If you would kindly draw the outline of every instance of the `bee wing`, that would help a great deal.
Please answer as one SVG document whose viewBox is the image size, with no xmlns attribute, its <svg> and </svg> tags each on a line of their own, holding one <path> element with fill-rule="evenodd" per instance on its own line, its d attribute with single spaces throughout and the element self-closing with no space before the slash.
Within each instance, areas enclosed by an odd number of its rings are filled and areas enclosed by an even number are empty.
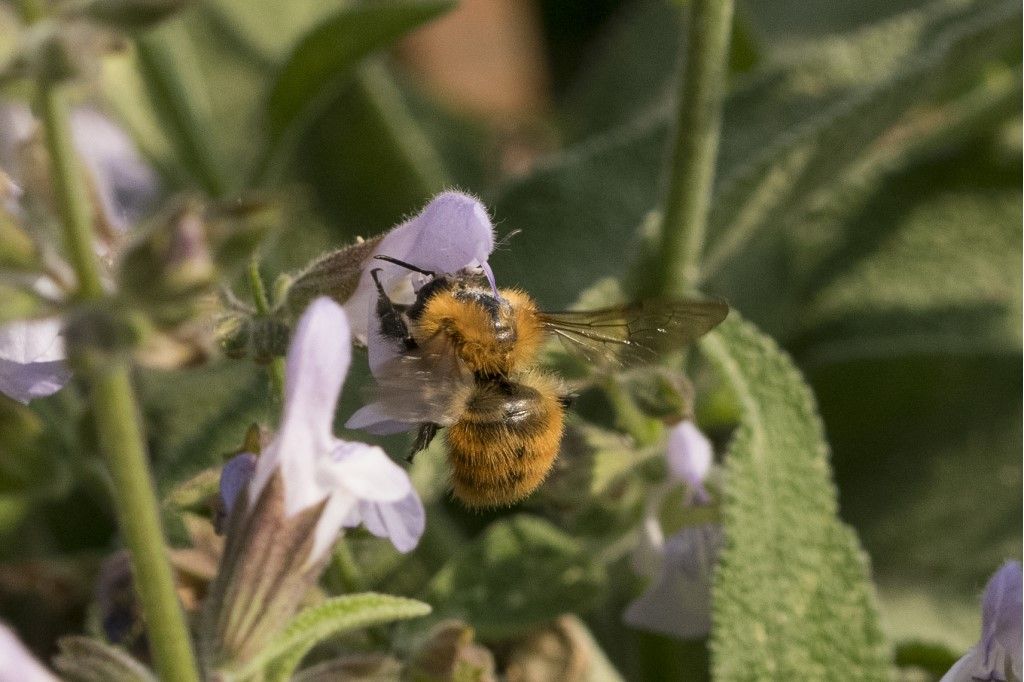
<svg viewBox="0 0 1024 682">
<path fill-rule="evenodd" d="M 728 304 L 719 300 L 651 299 L 617 307 L 586 311 L 542 312 L 539 316 L 544 329 L 564 342 L 567 347 L 583 355 L 589 362 L 627 366 L 653 362 L 662 354 L 680 348 L 704 335 L 724 320 L 728 313 Z"/>
<path fill-rule="evenodd" d="M 399 356 L 385 363 L 377 372 L 374 383 L 369 389 L 368 398 L 376 416 L 399 422 L 432 423 L 448 425 L 454 421 L 453 406 L 458 394 L 466 388 L 471 380 L 451 352 L 437 352 L 431 353 L 417 352 Z"/>
</svg>

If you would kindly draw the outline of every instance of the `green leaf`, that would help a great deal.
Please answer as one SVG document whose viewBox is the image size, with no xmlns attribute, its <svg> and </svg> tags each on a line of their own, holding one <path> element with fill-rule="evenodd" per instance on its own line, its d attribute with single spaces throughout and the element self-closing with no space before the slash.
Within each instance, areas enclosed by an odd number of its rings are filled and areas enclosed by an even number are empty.
<svg viewBox="0 0 1024 682">
<path fill-rule="evenodd" d="M 823 192 L 869 159 L 875 168 L 892 168 L 925 139 L 912 133 L 909 142 L 895 133 L 917 130 L 898 126 L 933 106 L 972 89 L 993 61 L 1018 39 L 1015 4 L 939 3 L 846 36 L 821 41 L 775 55 L 761 70 L 743 80 L 726 100 L 716 191 L 709 229 L 709 268 L 705 273 L 706 289 L 725 297 L 762 323 L 777 329 L 788 317 L 772 306 L 786 288 L 795 285 L 786 276 L 784 247 L 794 226 L 806 217 L 810 206 L 829 205 Z M 496 253 L 491 263 L 502 276 L 537 293 L 545 307 L 563 307 L 571 303 L 574 292 L 604 276 L 623 274 L 642 249 L 636 231 L 660 199 L 668 107 L 650 111 L 629 124 L 588 141 L 539 164 L 534 172 L 498 188 L 493 201 L 497 221 L 525 231 L 516 241 L 514 252 Z M 940 125 L 927 139 L 934 142 L 943 133 Z M 990 106 L 1003 106 L 997 97 Z"/>
<path fill-rule="evenodd" d="M 972 89 L 973 79 L 1020 39 L 1015 19 L 1020 7 L 1013 3 L 992 5 L 977 3 L 968 7 L 941 5 L 936 9 L 909 14 L 893 22 L 857 34 L 852 40 L 825 44 L 807 52 L 802 68 L 766 79 L 740 99 L 769 102 L 768 111 L 780 91 L 791 95 L 810 88 L 823 91 L 814 113 L 777 137 L 768 135 L 769 144 L 749 139 L 723 148 L 723 171 L 710 218 L 709 244 L 702 271 L 710 290 L 730 292 L 730 301 L 740 309 L 754 311 L 770 333 L 781 334 L 790 310 L 784 307 L 787 295 L 800 287 L 787 247 L 794 231 L 816 211 L 835 211 L 839 191 L 844 204 L 855 203 L 854 196 L 869 197 L 873 179 L 903 162 L 926 143 L 941 141 L 951 127 L 963 123 L 956 114 L 975 120 L 1014 95 L 1013 81 L 996 79 L 991 93 L 971 94 L 985 103 L 962 112 L 926 109 L 951 98 L 949 94 Z M 764 125 L 742 114 L 744 134 L 764 131 Z M 858 64 L 858 69 L 847 73 L 842 70 L 847 59 Z M 829 240 L 840 241 L 840 235 L 828 234 Z M 729 156 L 738 160 L 736 166 L 729 166 Z M 748 157 L 739 162 L 738 152 Z M 757 91 L 768 87 L 772 94 Z"/>
<path fill-rule="evenodd" d="M 744 414 L 725 458 L 725 489 L 721 512 L 727 539 L 714 580 L 712 649 L 713 669 L 719 679 L 885 679 L 888 665 L 866 559 L 853 532 L 837 519 L 836 491 L 830 477 L 827 446 L 811 392 L 790 359 L 769 339 L 734 313 L 704 345 L 738 395 Z"/>
<path fill-rule="evenodd" d="M 892 639 L 924 638 L 962 652 L 977 640 L 980 629 L 980 592 L 987 579 L 1007 557 L 1021 557 L 1021 428 L 1021 354 L 956 356 L 951 352 L 940 356 L 868 358 L 816 367 L 810 375 L 833 444 L 836 479 L 843 493 L 843 517 L 856 526 L 873 561 L 884 625 Z"/>
<path fill-rule="evenodd" d="M 883 356 L 1004 353 L 1019 354 L 1021 343 L 1021 286 L 1019 278 L 1006 275 L 1020 270 L 1021 253 L 1021 203 L 1018 178 L 1007 178 L 1007 187 L 942 188 L 938 170 L 949 170 L 955 163 L 979 171 L 979 166 L 959 155 L 946 164 L 930 164 L 926 173 L 892 180 L 867 214 L 853 226 L 862 237 L 873 228 L 881 234 L 863 257 L 837 262 L 801 312 L 798 331 L 790 346 L 804 366 Z M 934 188 L 921 194 L 921 184 Z"/>
<path fill-rule="evenodd" d="M 482 640 L 513 636 L 566 612 L 579 612 L 590 607 L 602 594 L 606 578 L 604 566 L 596 563 L 579 542 L 540 518 L 521 514 L 493 522 L 485 532 L 453 557 L 435 576 L 428 587 L 427 598 L 435 606 L 438 617 L 458 617 L 471 624 Z"/>
<path fill-rule="evenodd" d="M 324 99 L 324 95 L 336 91 L 340 82 L 352 73 L 358 62 L 371 53 L 387 46 L 403 34 L 451 9 L 456 4 L 451 0 L 398 0 L 384 3 L 363 3 L 347 6 L 317 26 L 302 38 L 276 76 L 267 100 L 269 147 L 275 148 L 289 129 L 310 117 L 311 113 Z"/>
<path fill-rule="evenodd" d="M 67 682 L 108 682 L 113 679 L 122 682 L 156 682 L 156 676 L 143 665 L 123 650 L 89 637 L 71 636 L 60 639 L 60 652 L 54 659 L 55 666 Z"/>
<path fill-rule="evenodd" d="M 179 164 L 188 171 L 194 182 L 211 197 L 220 197 L 227 189 L 227 182 L 214 130 L 208 97 L 210 93 L 202 76 L 191 38 L 178 22 L 160 28 L 138 38 L 136 42 L 136 60 L 148 96 L 162 127 L 171 132 L 167 137 L 173 147 Z"/>
<path fill-rule="evenodd" d="M 302 611 L 291 620 L 280 635 L 255 659 L 245 669 L 250 672 L 270 663 L 271 670 L 267 680 L 287 680 L 309 650 L 318 643 L 344 632 L 375 625 L 425 616 L 432 611 L 429 605 L 412 599 L 372 593 L 365 593 L 336 597 Z M 244 677 L 243 670 L 238 676 Z"/>
</svg>

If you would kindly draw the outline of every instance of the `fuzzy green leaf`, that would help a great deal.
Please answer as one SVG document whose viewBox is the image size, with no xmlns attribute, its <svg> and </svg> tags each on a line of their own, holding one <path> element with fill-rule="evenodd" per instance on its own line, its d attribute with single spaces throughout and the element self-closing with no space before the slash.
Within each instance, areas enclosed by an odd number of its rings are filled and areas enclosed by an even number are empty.
<svg viewBox="0 0 1024 682">
<path fill-rule="evenodd" d="M 838 520 L 835 488 L 830 477 L 827 447 L 811 391 L 790 359 L 767 337 L 734 313 L 704 345 L 733 387 L 743 407 L 743 416 L 725 459 L 726 486 L 721 510 L 727 540 L 715 575 L 712 641 L 713 669 L 719 679 L 885 679 L 888 666 L 866 559 L 852 530 Z"/>
<path fill-rule="evenodd" d="M 604 567 L 596 564 L 580 543 L 540 518 L 521 514 L 494 522 L 485 532 L 452 558 L 435 576 L 428 588 L 428 600 L 436 606 L 438 616 L 461 618 L 470 624 L 483 639 L 513 636 L 565 612 L 578 612 L 586 609 L 601 595 L 606 579 Z"/>
<path fill-rule="evenodd" d="M 708 236 L 710 266 L 705 271 L 705 287 L 775 328 L 787 317 L 770 308 L 780 291 L 795 284 L 784 276 L 788 228 L 807 215 L 810 206 L 829 203 L 823 193 L 868 161 L 874 169 L 896 167 L 916 146 L 897 134 L 926 109 L 973 89 L 996 55 L 1001 55 L 1020 38 L 1014 3 L 939 3 L 846 36 L 824 39 L 778 55 L 745 80 L 726 98 L 718 176 Z M 545 306 L 568 306 L 578 285 L 624 272 L 631 258 L 641 253 L 636 230 L 659 201 L 669 109 L 665 105 L 627 125 L 590 139 L 498 189 L 494 210 L 497 220 L 524 230 L 513 252 L 496 253 L 491 262 L 498 272 L 537 293 Z M 941 125 L 930 133 L 933 141 L 945 130 Z M 994 97 L 991 106 L 1004 105 Z"/>
<path fill-rule="evenodd" d="M 1019 270 L 1021 255 L 1021 202 L 1019 189 L 1007 188 L 948 191 L 917 204 L 893 182 L 887 195 L 874 208 L 870 219 L 889 226 L 887 234 L 873 251 L 855 263 L 839 269 L 833 280 L 819 290 L 802 312 L 801 332 L 792 345 L 804 365 L 829 363 L 890 355 L 992 353 L 1019 354 L 1021 343 L 1021 286 L 1019 278 L 1006 275 Z"/>
<path fill-rule="evenodd" d="M 67 682 L 107 682 L 114 680 L 121 682 L 157 682 L 153 673 L 123 650 L 104 643 L 96 639 L 77 636 L 71 636 L 60 639 L 60 652 L 54 659 L 55 666 Z"/>
<path fill-rule="evenodd" d="M 357 4 L 347 6 L 317 26 L 301 39 L 278 73 L 270 90 L 266 106 L 270 146 L 274 148 L 291 127 L 308 118 L 312 110 L 322 103 L 325 94 L 336 90 L 341 80 L 352 73 L 358 62 L 371 53 L 387 46 L 403 34 L 451 9 L 454 5 L 453 0 L 399 0 L 394 2 Z"/>
<path fill-rule="evenodd" d="M 365 627 L 425 616 L 432 611 L 428 604 L 411 599 L 375 593 L 364 593 L 335 597 L 315 606 L 308 608 L 296 615 L 279 635 L 257 657 L 247 664 L 244 671 L 235 671 L 240 677 L 269 665 L 268 681 L 288 680 L 305 655 L 317 644 L 329 638 L 345 632 Z"/>
</svg>

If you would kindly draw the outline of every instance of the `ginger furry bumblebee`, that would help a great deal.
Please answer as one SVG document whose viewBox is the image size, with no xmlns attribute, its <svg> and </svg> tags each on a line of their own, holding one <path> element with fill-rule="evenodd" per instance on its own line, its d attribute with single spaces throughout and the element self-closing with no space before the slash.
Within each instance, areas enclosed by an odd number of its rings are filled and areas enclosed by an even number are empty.
<svg viewBox="0 0 1024 682">
<path fill-rule="evenodd" d="M 392 420 L 421 424 L 410 456 L 427 447 L 442 427 L 451 467 L 453 495 L 469 507 L 480 508 L 510 505 L 530 495 L 543 482 L 558 455 L 569 398 L 560 377 L 540 366 L 539 355 L 543 343 L 553 334 L 579 349 L 586 357 L 624 364 L 655 361 L 660 350 L 682 346 L 708 332 L 725 318 L 729 309 L 722 301 L 654 300 L 590 311 L 546 312 L 539 310 L 532 297 L 518 289 L 495 289 L 482 275 L 469 270 L 450 275 L 437 274 L 386 256 L 376 257 L 427 277 L 409 306 L 392 302 L 378 280 L 379 269 L 371 272 L 378 291 L 376 311 L 382 337 L 395 343 L 401 352 L 376 372 L 375 403 Z"/>
</svg>

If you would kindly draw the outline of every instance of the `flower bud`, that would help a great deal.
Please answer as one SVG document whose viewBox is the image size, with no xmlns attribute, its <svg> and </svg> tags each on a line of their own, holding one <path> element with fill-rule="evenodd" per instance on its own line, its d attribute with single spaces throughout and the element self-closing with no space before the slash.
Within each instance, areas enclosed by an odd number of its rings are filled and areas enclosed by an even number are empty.
<svg viewBox="0 0 1024 682">
<path fill-rule="evenodd" d="M 419 682 L 448 682 L 454 680 L 476 680 L 480 682 L 492 682 L 496 679 L 494 658 L 490 651 L 474 641 L 475 633 L 471 627 L 459 620 L 450 620 L 439 623 L 432 629 L 425 644 L 419 649 L 409 667 L 410 678 Z"/>
<path fill-rule="evenodd" d="M 339 303 L 344 303 L 357 289 L 365 263 L 383 237 L 379 236 L 372 239 L 358 242 L 333 252 L 324 255 L 312 263 L 303 271 L 294 277 L 288 288 L 284 302 L 285 311 L 292 317 L 304 311 L 311 301 L 318 296 L 327 296 Z"/>
<path fill-rule="evenodd" d="M 207 290 L 212 284 L 216 274 L 207 245 L 207 234 L 201 207 L 193 202 L 188 202 L 176 210 L 169 218 L 142 235 L 125 253 L 120 264 L 120 277 L 123 290 L 142 302 L 158 326 L 169 326 L 181 323 L 193 315 L 197 296 Z"/>
</svg>

